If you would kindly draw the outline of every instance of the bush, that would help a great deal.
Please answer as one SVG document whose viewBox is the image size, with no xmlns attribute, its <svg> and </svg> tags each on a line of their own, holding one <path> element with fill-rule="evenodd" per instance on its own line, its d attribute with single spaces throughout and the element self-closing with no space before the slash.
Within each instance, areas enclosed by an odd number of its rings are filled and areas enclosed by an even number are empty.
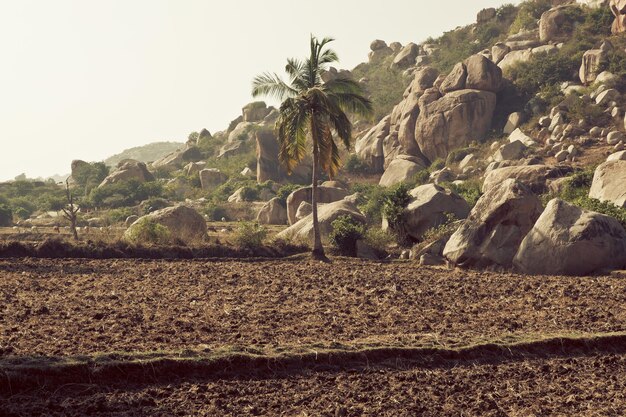
<svg viewBox="0 0 626 417">
<path fill-rule="evenodd" d="M 158 197 L 151 197 L 141 203 L 141 207 L 143 214 L 148 214 L 155 211 L 168 207 L 171 205 L 169 201 L 165 199 Z"/>
<path fill-rule="evenodd" d="M 289 195 L 298 189 L 303 188 L 303 186 L 298 184 L 283 184 L 279 189 L 277 193 L 277 196 L 282 204 L 286 207 L 286 201 Z"/>
<path fill-rule="evenodd" d="M 8 206 L 4 204 L 0 204 L 0 226 L 4 227 L 11 226 L 12 222 L 12 218 L 13 216 L 12 211 Z"/>
<path fill-rule="evenodd" d="M 470 207 L 474 207 L 481 196 L 482 196 L 481 185 L 478 181 L 466 181 L 461 184 L 456 184 L 452 183 L 446 184 L 446 187 L 460 196 L 464 198 Z"/>
<path fill-rule="evenodd" d="M 170 243 L 170 232 L 166 227 L 149 218 L 142 218 L 130 229 L 125 236 L 125 239 L 134 244 L 149 244 L 162 245 Z"/>
<path fill-rule="evenodd" d="M 105 214 L 105 218 L 108 224 L 112 224 L 123 223 L 128 217 L 132 215 L 136 215 L 135 211 L 131 208 L 125 207 L 123 208 L 113 209 L 109 211 Z"/>
<path fill-rule="evenodd" d="M 395 105 L 402 100 L 403 94 L 407 84 L 403 78 L 401 71 L 390 68 L 394 56 L 390 56 L 385 59 L 374 63 L 364 63 L 356 67 L 352 72 L 355 81 L 365 77 L 368 81 L 366 88 L 372 101 L 374 109 L 374 118 L 377 122 L 390 113 Z"/>
<path fill-rule="evenodd" d="M 365 242 L 372 248 L 377 252 L 381 253 L 385 253 L 388 248 L 395 242 L 395 236 L 379 227 L 371 227 L 366 229 L 365 236 Z"/>
<path fill-rule="evenodd" d="M 423 234 L 422 239 L 425 242 L 434 242 L 438 240 L 447 236 L 451 236 L 454 232 L 456 230 L 456 226 L 455 222 L 458 220 L 454 214 L 450 213 L 445 213 L 446 218 L 445 222 L 438 226 L 430 229 Z"/>
<path fill-rule="evenodd" d="M 223 206 L 215 203 L 210 202 L 203 210 L 203 213 L 207 216 L 210 221 L 219 221 L 223 218 L 227 220 L 229 219 L 228 212 Z"/>
<path fill-rule="evenodd" d="M 381 224 L 382 218 L 382 209 L 384 201 L 384 197 L 388 190 L 384 187 L 378 185 L 368 184 L 354 184 L 351 189 L 351 191 L 358 194 L 359 198 L 357 202 L 358 209 L 365 215 L 369 224 Z"/>
<path fill-rule="evenodd" d="M 241 248 L 253 249 L 262 246 L 268 234 L 267 229 L 255 222 L 241 222 L 235 230 L 233 238 L 235 245 Z"/>
<path fill-rule="evenodd" d="M 593 211 L 610 216 L 616 219 L 626 228 L 626 209 L 616 206 L 609 202 L 605 202 L 587 197 L 592 183 L 595 170 L 590 168 L 576 173 L 568 178 L 563 190 L 558 196 L 560 198 L 583 209 Z M 552 198 L 554 196 L 547 196 L 544 200 Z"/>
<path fill-rule="evenodd" d="M 537 22 L 543 13 L 551 8 L 551 4 L 550 0 L 531 0 L 525 2 L 521 5 L 515 18 L 510 27 L 509 32 L 511 34 L 515 34 L 521 31 L 533 29 L 537 27 Z"/>
<path fill-rule="evenodd" d="M 347 172 L 353 174 L 367 174 L 371 171 L 369 167 L 357 154 L 350 154 L 344 164 L 344 167 Z"/>
<path fill-rule="evenodd" d="M 410 189 L 405 183 L 400 183 L 389 189 L 387 193 L 384 195 L 382 207 L 382 215 L 387 221 L 390 230 L 395 234 L 399 244 L 406 244 L 408 240 L 408 236 L 407 236 L 403 226 L 403 216 L 404 210 L 412 198 L 409 193 Z"/>
<path fill-rule="evenodd" d="M 98 207 L 117 208 L 127 206 L 132 206 L 138 204 L 142 201 L 147 200 L 152 197 L 164 197 L 164 192 L 163 185 L 158 182 L 152 182 L 140 183 L 135 180 L 124 182 L 120 182 L 93 189 L 89 194 L 88 203 L 94 207 Z"/>
<path fill-rule="evenodd" d="M 331 224 L 332 230 L 329 237 L 331 244 L 338 248 L 341 253 L 346 256 L 356 256 L 356 242 L 364 237 L 365 233 L 365 226 L 348 215 L 337 217 Z"/>
</svg>

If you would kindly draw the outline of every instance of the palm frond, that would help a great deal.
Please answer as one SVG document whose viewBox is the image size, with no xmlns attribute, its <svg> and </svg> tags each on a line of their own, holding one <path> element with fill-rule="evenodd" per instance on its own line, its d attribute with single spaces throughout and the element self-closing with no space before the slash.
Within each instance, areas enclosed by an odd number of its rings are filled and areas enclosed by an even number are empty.
<svg viewBox="0 0 626 417">
<path fill-rule="evenodd" d="M 293 170 L 302 160 L 306 154 L 306 132 L 308 125 L 309 115 L 305 101 L 298 97 L 286 99 L 280 107 L 279 118 L 277 122 L 278 130 L 279 152 L 279 160 L 290 175 Z"/>
<path fill-rule="evenodd" d="M 265 73 L 256 77 L 255 77 L 252 83 L 252 94 L 254 98 L 261 95 L 272 96 L 282 101 L 286 97 L 294 96 L 298 94 L 298 91 L 288 85 L 276 74 L 269 73 Z"/>
</svg>

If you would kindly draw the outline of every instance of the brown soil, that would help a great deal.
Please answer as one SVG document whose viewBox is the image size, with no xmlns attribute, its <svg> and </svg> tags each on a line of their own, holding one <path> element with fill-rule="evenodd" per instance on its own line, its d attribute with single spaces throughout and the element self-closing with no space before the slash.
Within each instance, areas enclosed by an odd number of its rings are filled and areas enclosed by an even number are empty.
<svg viewBox="0 0 626 417">
<path fill-rule="evenodd" d="M 331 264 L 299 260 L 282 260 L 255 262 L 219 261 L 64 260 L 25 259 L 0 261 L 0 355 L 45 355 L 64 356 L 99 352 L 210 349 L 228 346 L 253 346 L 260 349 L 274 349 L 281 346 L 384 345 L 407 346 L 458 346 L 491 339 L 524 338 L 537 335 L 614 332 L 626 330 L 626 280 L 617 276 L 577 278 L 567 277 L 534 277 L 511 274 L 425 268 L 411 263 L 382 264 L 355 260 L 337 259 Z"/>
<path fill-rule="evenodd" d="M 337 370 L 309 371 L 297 375 L 278 373 L 262 378 L 190 379 L 163 384 L 133 384 L 121 383 L 102 386 L 91 384 L 67 384 L 51 390 L 43 389 L 0 399 L 0 416 L 15 416 L 260 416 L 510 416 L 617 416 L 626 414 L 626 356 L 606 354 L 565 358 L 553 357 L 494 363 L 458 363 L 453 361 L 435 366 L 414 366 L 402 362 L 387 366 L 368 366 L 346 371 Z"/>
</svg>

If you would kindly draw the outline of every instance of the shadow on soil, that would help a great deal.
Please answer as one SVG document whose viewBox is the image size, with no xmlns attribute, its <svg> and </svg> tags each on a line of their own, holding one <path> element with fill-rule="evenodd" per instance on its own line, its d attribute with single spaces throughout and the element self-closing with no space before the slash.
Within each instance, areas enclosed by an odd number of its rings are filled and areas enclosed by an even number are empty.
<svg viewBox="0 0 626 417">
<path fill-rule="evenodd" d="M 0 396 L 9 396 L 39 388 L 53 389 L 69 384 L 85 384 L 110 385 L 122 382 L 129 384 L 158 384 L 184 380 L 257 379 L 272 377 L 284 377 L 306 372 L 361 371 L 372 369 L 406 369 L 418 367 L 433 368 L 481 364 L 496 364 L 515 361 L 603 354 L 626 354 L 626 333 L 616 333 L 576 337 L 557 337 L 506 344 L 487 343 L 455 349 L 423 347 L 404 348 L 394 347 L 378 347 L 355 350 L 340 347 L 315 350 L 311 348 L 270 354 L 250 349 L 234 349 L 209 352 L 198 352 L 188 351 L 177 354 L 156 353 L 138 354 L 115 354 L 61 358 L 47 357 L 5 357 L 0 359 Z"/>
<path fill-rule="evenodd" d="M 101 242 L 70 243 L 59 239 L 48 239 L 38 244 L 12 241 L 0 243 L 0 258 L 72 258 L 95 259 L 193 259 L 220 258 L 244 259 L 249 258 L 281 258 L 305 252 L 309 249 L 305 246 L 284 243 L 277 243 L 271 246 L 264 246 L 253 248 L 237 248 L 232 246 L 211 244 L 196 247 L 180 246 L 150 246 L 132 245 L 122 241 L 113 244 Z"/>
</svg>

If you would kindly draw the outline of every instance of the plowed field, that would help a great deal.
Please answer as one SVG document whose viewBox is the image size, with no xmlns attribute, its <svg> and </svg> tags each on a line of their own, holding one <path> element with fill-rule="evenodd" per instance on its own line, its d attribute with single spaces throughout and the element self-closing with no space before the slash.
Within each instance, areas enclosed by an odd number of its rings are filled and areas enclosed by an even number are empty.
<svg viewBox="0 0 626 417">
<path fill-rule="evenodd" d="M 394 359 L 393 351 L 370 363 L 320 368 L 312 365 L 297 371 L 290 367 L 254 375 L 236 367 L 202 377 L 178 375 L 171 380 L 86 382 L 84 378 L 57 386 L 44 382 L 51 363 L 72 360 L 93 361 L 100 354 L 121 353 L 131 355 L 160 352 L 171 356 L 195 352 L 250 352 L 260 358 L 279 353 L 282 357 L 332 349 L 339 352 L 389 348 L 454 350 L 489 343 L 506 346 L 554 337 L 563 339 L 598 336 L 626 331 L 626 279 L 618 274 L 583 278 L 521 275 L 418 267 L 412 263 L 377 263 L 336 258 L 331 264 L 314 262 L 303 256 L 287 260 L 245 261 L 72 260 L 20 259 L 0 260 L 0 368 L 1 383 L 0 415 L 55 415 L 283 415 L 287 416 L 396 415 L 621 415 L 625 414 L 626 346 L 581 353 L 564 347 L 562 351 L 551 349 L 528 356 L 483 355 L 479 360 L 467 358 L 443 359 L 435 354 L 428 362 Z M 43 368 L 40 387 L 23 391 L 12 389 L 10 378 L 20 373 L 7 365 L 35 358 Z"/>
</svg>

